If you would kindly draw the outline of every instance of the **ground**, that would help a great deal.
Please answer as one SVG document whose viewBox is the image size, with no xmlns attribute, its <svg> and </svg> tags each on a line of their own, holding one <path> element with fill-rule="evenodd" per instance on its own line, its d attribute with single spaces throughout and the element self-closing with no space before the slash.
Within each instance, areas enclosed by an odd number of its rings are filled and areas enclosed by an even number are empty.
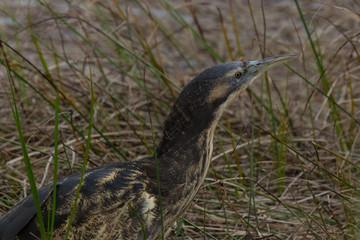
<svg viewBox="0 0 360 240">
<path fill-rule="evenodd" d="M 210 170 L 191 207 L 170 233 L 167 238 L 203 239 L 359 239 L 360 219 L 359 204 L 360 120 L 359 41 L 360 5 L 359 1 L 312 1 L 308 0 L 290 1 L 164 1 L 47 1 L 50 5 L 40 0 L 15 1 L 5 0 L 0 3 L 1 62 L 0 75 L 1 88 L 0 103 L 0 217 L 30 192 L 18 128 L 11 108 L 16 103 L 21 128 L 37 186 L 41 186 L 53 180 L 54 156 L 58 156 L 58 178 L 81 170 L 85 153 L 91 101 L 94 105 L 93 123 L 88 168 L 118 161 L 134 160 L 152 153 L 161 136 L 162 124 L 182 87 L 203 70 L 220 62 L 255 59 L 289 53 L 298 55 L 297 59 L 271 70 L 260 78 L 227 109 L 217 128 L 214 144 L 214 152 Z M 58 153 L 54 155 L 55 108 L 56 88 L 59 92 Z M 90 82 L 94 83 L 94 98 L 90 93 Z M 5 59 L 11 73 L 9 78 L 5 66 Z M 12 95 L 10 82 L 14 91 Z"/>
</svg>

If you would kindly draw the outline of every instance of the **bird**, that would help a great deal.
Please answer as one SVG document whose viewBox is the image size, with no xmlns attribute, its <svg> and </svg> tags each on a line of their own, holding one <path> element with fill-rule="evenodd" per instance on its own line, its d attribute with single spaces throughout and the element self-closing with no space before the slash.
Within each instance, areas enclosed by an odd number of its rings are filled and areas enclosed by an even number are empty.
<svg viewBox="0 0 360 240">
<path fill-rule="evenodd" d="M 213 150 L 213 138 L 216 126 L 226 107 L 262 73 L 275 66 L 294 58 L 295 54 L 285 54 L 252 61 L 237 61 L 218 64 L 205 70 L 188 83 L 180 93 L 164 123 L 162 137 L 153 156 L 145 157 L 134 161 L 118 162 L 90 169 L 85 171 L 69 233 L 69 239 L 156 239 L 187 210 L 203 182 L 209 167 Z M 40 231 L 33 196 L 29 195 L 12 208 L 0 221 L 0 239 L 4 240 L 15 239 L 41 239 Z M 55 215 L 53 234 L 53 239 L 64 239 L 82 173 L 77 173 L 58 180 L 56 188 Z M 53 184 L 49 183 L 38 190 L 39 200 L 44 221 L 45 229 L 49 229 L 49 225 L 52 208 Z"/>
</svg>

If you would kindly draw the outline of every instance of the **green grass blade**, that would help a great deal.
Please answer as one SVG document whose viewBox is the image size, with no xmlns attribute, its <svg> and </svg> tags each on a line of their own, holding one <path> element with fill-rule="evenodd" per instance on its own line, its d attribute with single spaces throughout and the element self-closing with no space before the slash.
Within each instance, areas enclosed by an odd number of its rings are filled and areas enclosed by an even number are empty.
<svg viewBox="0 0 360 240">
<path fill-rule="evenodd" d="M 315 45 L 312 39 L 310 32 L 308 28 L 301 9 L 297 0 L 294 0 L 299 14 L 309 41 L 310 43 L 313 54 L 315 57 L 322 84 L 324 91 L 326 94 L 328 93 L 330 88 L 329 87 L 328 81 L 325 73 L 325 69 L 322 62 L 320 53 L 319 54 L 316 50 Z M 339 136 L 341 135 L 342 129 L 341 119 L 338 111 L 335 105 L 334 104 L 335 100 L 332 94 L 328 94 L 330 95 L 326 98 L 328 99 L 328 104 L 331 111 L 331 114 L 333 122 L 334 122 L 336 131 Z M 339 137 L 339 144 L 342 151 L 345 151 L 345 147 L 343 144 L 342 138 Z M 319 50 L 320 51 L 320 47 Z"/>
<path fill-rule="evenodd" d="M 78 185 L 75 199 L 67 227 L 65 236 L 65 240 L 67 240 L 69 236 L 70 231 L 72 222 L 74 217 L 80 192 L 82 185 L 85 172 L 87 163 L 90 146 L 91 138 L 92 127 L 92 123 L 94 112 L 94 99 L 93 86 L 91 74 L 91 67 L 90 69 L 90 88 L 91 96 L 90 113 L 88 129 L 87 141 L 86 142 L 85 154 L 81 172 L 81 175 L 79 185 Z"/>
<path fill-rule="evenodd" d="M 12 101 L 6 93 L 11 108 L 16 125 L 18 132 L 20 141 L 27 174 L 36 209 L 37 217 L 40 229 L 41 239 L 47 239 L 44 224 L 39 197 L 38 198 L 36 183 L 32 169 L 25 141 L 23 136 L 20 118 L 18 112 L 16 101 L 14 88 L 12 79 L 11 77 L 9 65 L 7 61 L 6 54 L 5 54 L 2 42 L 0 42 L 0 45 L 8 78 L 12 96 Z"/>
<path fill-rule="evenodd" d="M 50 239 L 54 238 L 53 237 L 53 233 L 55 220 L 56 204 L 57 183 L 57 178 L 58 158 L 58 137 L 59 129 L 58 131 L 59 113 L 59 91 L 56 92 L 55 111 L 55 121 L 54 126 L 55 124 L 54 135 L 54 161 L 53 180 L 53 185 L 52 208 L 51 225 L 50 234 L 51 232 Z"/>
<path fill-rule="evenodd" d="M 247 224 L 250 224 L 250 217 L 254 215 L 255 215 L 256 223 L 258 222 L 257 211 L 256 212 L 255 184 L 255 178 L 254 180 L 255 173 L 255 168 L 256 160 L 254 156 L 254 148 L 255 128 L 253 124 L 251 124 L 251 138 L 249 155 L 250 167 L 249 178 L 250 176 L 250 186 L 249 193 L 250 191 L 249 202 L 249 208 L 248 213 Z M 251 111 L 251 118 L 254 119 L 254 107 L 252 104 Z"/>
</svg>

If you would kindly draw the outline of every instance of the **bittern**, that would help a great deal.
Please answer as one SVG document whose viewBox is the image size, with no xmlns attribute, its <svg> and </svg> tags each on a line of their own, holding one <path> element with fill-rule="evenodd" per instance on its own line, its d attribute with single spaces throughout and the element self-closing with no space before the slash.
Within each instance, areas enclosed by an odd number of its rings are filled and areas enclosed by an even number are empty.
<svg viewBox="0 0 360 240">
<path fill-rule="evenodd" d="M 114 163 L 88 170 L 85 173 L 70 230 L 70 239 L 156 239 L 161 233 L 163 229 L 173 224 L 184 212 L 189 206 L 205 178 L 210 164 L 213 147 L 213 137 L 216 126 L 226 107 L 258 76 L 265 71 L 296 56 L 294 55 L 281 55 L 260 60 L 243 62 L 232 62 L 220 64 L 205 70 L 186 85 L 174 104 L 164 125 L 163 136 L 158 146 L 154 156 L 132 161 Z M 0 220 L 0 239 L 39 239 L 40 233 L 33 197 L 30 195 L 21 201 Z M 53 234 L 54 239 L 63 239 L 68 226 L 71 211 L 79 184 L 80 172 L 64 178 L 58 181 L 56 191 L 55 218 Z M 38 190 L 45 229 L 49 229 L 52 207 L 52 196 L 53 184 L 51 183 Z"/>
</svg>

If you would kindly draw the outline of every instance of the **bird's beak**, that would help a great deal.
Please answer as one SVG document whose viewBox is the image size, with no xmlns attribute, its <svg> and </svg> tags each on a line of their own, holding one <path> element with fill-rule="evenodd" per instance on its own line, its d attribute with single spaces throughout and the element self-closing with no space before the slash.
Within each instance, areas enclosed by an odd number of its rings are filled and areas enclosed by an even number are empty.
<svg viewBox="0 0 360 240">
<path fill-rule="evenodd" d="M 251 73 L 252 73 L 253 77 L 255 77 L 268 70 L 278 65 L 296 57 L 298 56 L 295 54 L 284 54 L 286 55 L 282 55 L 266 58 L 261 60 L 257 60 L 248 62 L 247 71 Z"/>
</svg>

